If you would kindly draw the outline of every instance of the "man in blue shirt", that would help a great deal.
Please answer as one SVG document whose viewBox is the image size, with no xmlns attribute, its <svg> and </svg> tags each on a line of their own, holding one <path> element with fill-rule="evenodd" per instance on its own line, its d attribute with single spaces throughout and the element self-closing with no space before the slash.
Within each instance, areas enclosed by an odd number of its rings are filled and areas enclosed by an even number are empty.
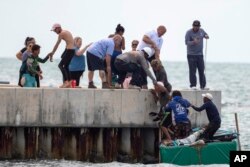
<svg viewBox="0 0 250 167">
<path fill-rule="evenodd" d="M 191 130 L 191 123 L 189 119 L 188 118 L 188 112 L 187 108 L 191 106 L 190 102 L 185 99 L 182 98 L 182 95 L 180 91 L 176 90 L 172 92 L 172 99 L 165 107 L 165 111 L 167 112 L 171 111 L 174 116 L 174 119 L 173 124 L 175 124 L 174 129 L 174 134 L 175 138 L 180 139 L 187 137 L 190 134 Z"/>
<path fill-rule="evenodd" d="M 204 72 L 205 67 L 204 63 L 203 54 L 203 38 L 204 38 L 208 39 L 209 37 L 207 33 L 202 29 L 200 27 L 200 21 L 196 20 L 193 23 L 193 28 L 187 31 L 185 38 L 185 43 L 187 46 L 187 56 L 189 67 L 189 72 L 190 88 L 195 89 L 196 89 L 197 80 L 196 77 L 196 70 L 198 69 L 199 74 L 200 88 L 203 89 L 205 88 L 206 84 L 206 80 Z"/>
<path fill-rule="evenodd" d="M 217 108 L 213 102 L 212 103 L 213 96 L 209 93 L 205 93 L 207 94 L 202 94 L 203 98 L 203 100 L 204 104 L 200 107 L 196 107 L 193 105 L 190 106 L 195 110 L 199 112 L 205 110 L 206 110 L 207 115 L 209 122 L 204 133 L 204 136 L 205 140 L 213 140 L 213 136 L 215 133 L 220 127 L 221 123 L 221 119 Z"/>
<path fill-rule="evenodd" d="M 95 70 L 99 70 L 99 75 L 102 81 L 102 88 L 109 88 L 111 84 L 111 55 L 113 54 L 114 48 L 116 44 L 120 44 L 122 38 L 120 35 L 116 35 L 112 38 L 103 39 L 93 43 L 88 49 L 87 52 L 87 61 L 89 74 L 88 72 L 89 85 L 88 88 L 96 88 L 96 87 L 93 82 L 94 72 Z M 105 69 L 107 72 L 107 79 L 105 76 Z M 105 68 L 105 64 L 106 62 L 106 66 Z"/>
</svg>

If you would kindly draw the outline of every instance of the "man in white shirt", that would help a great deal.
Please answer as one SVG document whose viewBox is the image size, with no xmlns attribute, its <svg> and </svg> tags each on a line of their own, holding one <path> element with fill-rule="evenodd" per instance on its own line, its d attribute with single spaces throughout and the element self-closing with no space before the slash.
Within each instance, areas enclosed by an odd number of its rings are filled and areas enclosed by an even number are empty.
<svg viewBox="0 0 250 167">
<path fill-rule="evenodd" d="M 137 48 L 137 50 L 141 50 L 146 47 L 148 47 L 152 48 L 153 54 L 153 56 L 148 58 L 149 63 L 150 62 L 155 59 L 159 59 L 160 51 L 163 43 L 163 39 L 162 36 L 166 33 L 167 29 L 162 25 L 161 25 L 156 29 L 158 30 L 153 30 L 145 34 L 144 34 L 143 38 L 140 42 Z"/>
</svg>

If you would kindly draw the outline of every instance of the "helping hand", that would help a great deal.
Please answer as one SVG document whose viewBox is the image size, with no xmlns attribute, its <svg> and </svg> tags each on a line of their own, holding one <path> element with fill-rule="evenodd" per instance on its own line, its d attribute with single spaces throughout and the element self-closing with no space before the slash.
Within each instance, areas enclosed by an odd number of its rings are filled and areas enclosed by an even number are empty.
<svg viewBox="0 0 250 167">
<path fill-rule="evenodd" d="M 53 53 L 52 52 L 47 55 L 48 56 L 50 57 L 50 62 L 53 62 Z"/>
</svg>

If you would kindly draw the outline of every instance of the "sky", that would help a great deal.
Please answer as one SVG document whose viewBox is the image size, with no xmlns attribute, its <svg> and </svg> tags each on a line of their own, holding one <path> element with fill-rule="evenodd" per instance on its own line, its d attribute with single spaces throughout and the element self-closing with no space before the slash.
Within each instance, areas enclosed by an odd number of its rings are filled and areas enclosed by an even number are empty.
<svg viewBox="0 0 250 167">
<path fill-rule="evenodd" d="M 124 35 L 126 43 L 126 51 L 131 50 L 131 40 L 136 39 L 141 40 L 144 34 L 149 31 L 155 29 L 160 25 L 165 25 L 167 29 L 167 33 L 163 36 L 164 42 L 162 47 L 160 56 L 162 60 L 171 61 L 187 61 L 186 50 L 186 46 L 184 42 L 186 31 L 192 27 L 192 21 L 198 19 L 201 23 L 201 27 L 207 32 L 210 37 L 206 44 L 204 39 L 204 49 L 205 61 L 210 62 L 237 62 L 250 63 L 250 17 L 250 0 L 148 0 L 0 0 L 0 16 L 1 24 L 0 28 L 1 32 L 0 39 L 0 57 L 15 58 L 15 54 L 24 47 L 24 41 L 27 36 L 35 37 L 37 43 L 42 47 L 40 57 L 43 57 L 52 50 L 57 40 L 57 35 L 50 30 L 54 23 L 60 23 L 63 29 L 69 30 L 75 36 L 79 36 L 83 38 L 83 45 L 103 39 L 115 32 L 116 25 L 120 23 L 125 29 Z M 65 43 L 63 41 L 54 56 L 55 58 L 59 58 L 65 47 Z"/>
</svg>

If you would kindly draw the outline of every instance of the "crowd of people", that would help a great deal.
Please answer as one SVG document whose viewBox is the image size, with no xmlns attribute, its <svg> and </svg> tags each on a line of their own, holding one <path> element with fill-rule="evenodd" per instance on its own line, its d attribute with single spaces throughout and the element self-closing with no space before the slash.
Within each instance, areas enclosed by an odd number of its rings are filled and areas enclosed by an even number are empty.
<svg viewBox="0 0 250 167">
<path fill-rule="evenodd" d="M 220 117 L 217 109 L 212 100 L 212 94 L 204 94 L 204 105 L 200 107 L 195 107 L 187 100 L 182 98 L 180 91 L 172 91 L 172 86 L 168 81 L 167 74 L 163 65 L 162 65 L 160 56 L 163 43 L 163 36 L 167 31 L 166 27 L 162 25 L 158 26 L 157 29 L 151 31 L 144 34 L 141 40 L 133 40 L 131 43 L 131 51 L 125 52 L 125 36 L 124 38 L 125 28 L 120 24 L 118 24 L 114 33 L 105 38 L 89 44 L 83 47 L 81 37 L 74 37 L 70 31 L 64 30 L 60 24 L 54 24 L 51 30 L 58 35 L 58 39 L 51 52 L 43 59 L 39 57 L 40 47 L 32 36 L 25 39 L 25 47 L 16 54 L 17 58 L 22 61 L 19 78 L 18 85 L 22 87 L 40 87 L 40 81 L 43 77 L 39 63 L 44 63 L 49 59 L 53 62 L 53 58 L 62 40 L 66 43 L 65 49 L 61 56 L 61 60 L 58 66 L 62 74 L 62 78 L 63 82 L 60 88 L 71 88 L 74 81 L 77 88 L 80 84 L 80 78 L 84 73 L 86 64 L 85 59 L 86 58 L 88 71 L 88 88 L 94 89 L 97 88 L 93 80 L 95 71 L 98 70 L 103 89 L 115 88 L 148 89 L 147 76 L 151 79 L 154 86 L 153 92 L 156 101 L 158 99 L 161 106 L 161 111 L 157 114 L 158 120 L 161 120 L 160 126 L 166 137 L 167 141 L 172 141 L 172 139 L 182 139 L 188 137 L 191 131 L 191 124 L 188 118 L 188 107 L 192 107 L 196 111 L 206 110 L 208 118 L 210 122 L 208 126 L 202 131 L 203 137 L 207 140 L 212 140 L 212 136 L 220 126 Z M 199 75 L 200 89 L 206 89 L 206 78 L 204 73 L 205 67 L 203 55 L 203 38 L 208 39 L 208 35 L 201 27 L 200 21 L 196 20 L 192 23 L 192 28 L 186 32 L 185 41 L 187 48 L 187 57 L 189 68 L 189 72 L 190 88 L 195 89 L 197 85 L 196 76 L 197 68 Z M 153 73 L 149 70 L 151 65 Z M 161 115 L 165 115 L 163 119 Z M 86 52 L 86 56 L 83 54 Z M 169 95 L 172 92 L 172 96 Z"/>
</svg>

